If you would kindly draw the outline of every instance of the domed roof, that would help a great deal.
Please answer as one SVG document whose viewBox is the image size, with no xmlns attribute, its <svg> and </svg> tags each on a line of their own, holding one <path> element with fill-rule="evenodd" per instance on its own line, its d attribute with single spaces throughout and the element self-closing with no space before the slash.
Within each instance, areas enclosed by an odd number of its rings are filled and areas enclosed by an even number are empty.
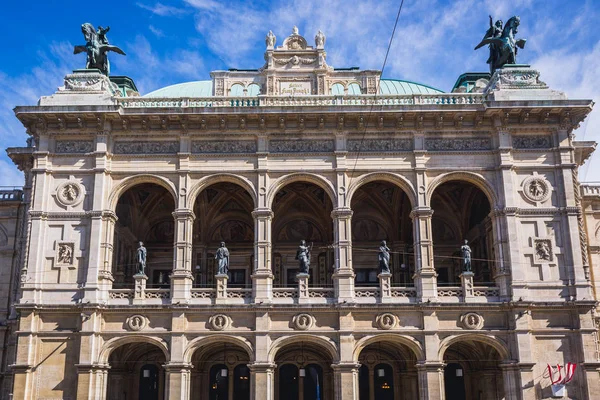
<svg viewBox="0 0 600 400">
<path fill-rule="evenodd" d="M 158 89 L 143 96 L 148 97 L 155 98 L 159 97 L 164 98 L 175 98 L 210 97 L 213 93 L 213 83 L 210 79 L 203 81 L 197 81 L 189 82 L 173 85 Z M 403 80 L 385 79 L 380 79 L 380 94 L 385 95 L 401 95 L 424 94 L 436 94 L 445 92 L 426 85 Z M 343 90 L 339 90 L 338 88 L 332 87 L 332 94 L 337 95 L 343 94 Z M 360 88 L 356 89 L 347 91 L 351 94 L 360 94 Z M 252 93 L 248 95 L 254 96 L 259 93 Z"/>
<path fill-rule="evenodd" d="M 433 88 L 429 86 L 409 81 L 389 79 L 380 79 L 380 88 L 379 93 L 385 95 L 400 95 L 423 94 L 432 94 L 445 93 L 438 89 Z"/>
<path fill-rule="evenodd" d="M 154 98 L 158 97 L 171 98 L 200 97 L 210 97 L 213 93 L 213 84 L 212 80 L 207 80 L 203 81 L 197 81 L 189 82 L 168 86 L 158 89 L 143 96 L 144 97 L 149 97 Z"/>
</svg>

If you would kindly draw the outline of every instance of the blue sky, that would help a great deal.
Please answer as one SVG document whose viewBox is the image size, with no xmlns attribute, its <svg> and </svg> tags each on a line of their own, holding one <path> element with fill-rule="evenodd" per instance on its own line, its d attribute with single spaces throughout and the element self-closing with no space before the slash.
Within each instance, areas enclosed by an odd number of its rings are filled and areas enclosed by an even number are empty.
<svg viewBox="0 0 600 400">
<path fill-rule="evenodd" d="M 110 27 L 109 40 L 124 49 L 128 56 L 111 55 L 112 74 L 131 76 L 143 94 L 167 85 L 188 81 L 210 79 L 209 71 L 230 68 L 257 68 L 263 65 L 264 38 L 269 29 L 275 32 L 279 45 L 295 25 L 310 42 L 319 28 L 327 35 L 328 63 L 336 67 L 358 66 L 364 69 L 381 69 L 389 38 L 400 1 L 375 0 L 231 1 L 203 0 L 155 0 L 86 2 L 69 0 L 53 1 L 6 1 L 0 14 L 0 38 L 4 46 L 0 56 L 0 148 L 25 145 L 26 133 L 11 111 L 14 106 L 35 104 L 40 96 L 53 94 L 65 74 L 85 65 L 85 55 L 72 55 L 73 44 L 84 44 L 80 26 L 83 22 Z M 506 21 L 512 14 L 522 17 L 518 37 L 527 38 L 527 47 L 520 52 L 518 62 L 531 64 L 541 71 L 541 79 L 555 89 L 565 91 L 570 98 L 600 99 L 600 0 L 561 1 L 557 0 L 449 0 L 406 0 L 383 77 L 416 81 L 448 91 L 461 73 L 468 71 L 487 71 L 487 50 L 472 51 L 487 29 L 488 14 Z M 578 140 L 600 140 L 600 104 L 576 132 Z M 0 156 L 0 186 L 21 185 L 22 177 L 2 150 Z M 580 180 L 600 181 L 600 149 L 580 172 Z"/>
</svg>

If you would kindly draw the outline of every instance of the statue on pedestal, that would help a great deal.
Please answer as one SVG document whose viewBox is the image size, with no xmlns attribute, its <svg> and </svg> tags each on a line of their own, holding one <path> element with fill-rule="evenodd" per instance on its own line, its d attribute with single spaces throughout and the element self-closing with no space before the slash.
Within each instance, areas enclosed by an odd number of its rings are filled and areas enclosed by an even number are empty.
<svg viewBox="0 0 600 400">
<path fill-rule="evenodd" d="M 310 252 L 312 249 L 312 242 L 310 246 L 306 246 L 306 241 L 302 240 L 298 248 L 297 253 L 295 259 L 299 261 L 299 273 L 304 274 L 309 274 L 310 262 Z"/>
<path fill-rule="evenodd" d="M 463 271 L 466 272 L 470 272 L 472 271 L 471 264 L 471 257 L 472 251 L 468 244 L 468 240 L 464 240 L 464 245 L 462 245 L 461 249 L 461 253 L 463 261 Z"/>
<path fill-rule="evenodd" d="M 387 246 L 385 239 L 380 245 L 378 255 L 379 269 L 379 273 L 390 274 L 390 268 L 389 264 L 390 260 L 390 250 Z"/>
<path fill-rule="evenodd" d="M 147 258 L 147 251 L 145 247 L 144 246 L 142 241 L 139 241 L 139 246 L 137 250 L 137 274 L 141 275 L 145 275 L 146 262 Z"/>
<path fill-rule="evenodd" d="M 84 23 L 81 27 L 82 32 L 86 41 L 86 45 L 79 45 L 74 47 L 74 54 L 78 54 L 84 52 L 87 54 L 86 69 L 96 69 L 100 70 L 102 74 L 108 76 L 110 72 L 110 64 L 107 56 L 107 52 L 112 51 L 124 55 L 126 54 L 119 47 L 115 46 L 109 45 L 106 35 L 110 28 L 109 27 L 105 28 L 99 27 L 97 31 L 96 30 L 91 23 Z"/>
<path fill-rule="evenodd" d="M 217 275 L 225 275 L 228 273 L 229 265 L 229 251 L 225 246 L 225 242 L 220 242 L 220 246 L 216 252 L 215 257 L 217 261 L 218 265 Z"/>
<path fill-rule="evenodd" d="M 315 37 L 315 43 L 317 48 L 323 48 L 325 43 L 325 35 L 321 32 L 323 31 L 319 30 Z"/>
<path fill-rule="evenodd" d="M 518 31 L 518 27 L 521 19 L 517 16 L 512 16 L 502 28 L 502 20 L 497 20 L 494 26 L 492 23 L 492 18 L 490 15 L 490 27 L 481 42 L 475 48 L 475 50 L 489 44 L 490 55 L 487 62 L 490 66 L 490 71 L 493 76 L 496 69 L 502 68 L 505 64 L 516 64 L 516 59 L 518 48 L 524 49 L 526 39 L 515 39 L 514 36 Z"/>
<path fill-rule="evenodd" d="M 271 30 L 270 30 L 267 35 L 265 40 L 267 48 L 274 48 L 276 41 L 276 37 Z"/>
</svg>

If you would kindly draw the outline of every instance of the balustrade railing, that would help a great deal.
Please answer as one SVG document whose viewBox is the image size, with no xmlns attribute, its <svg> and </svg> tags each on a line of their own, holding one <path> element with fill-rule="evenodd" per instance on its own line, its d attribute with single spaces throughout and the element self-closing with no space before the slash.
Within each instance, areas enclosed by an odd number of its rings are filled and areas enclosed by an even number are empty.
<svg viewBox="0 0 600 400">
<path fill-rule="evenodd" d="M 143 97 L 115 98 L 116 104 L 126 108 L 211 108 L 218 107 L 239 108 L 274 107 L 349 106 L 390 106 L 431 105 L 458 105 L 481 104 L 486 100 L 482 93 L 439 93 L 437 94 L 402 95 L 347 95 L 343 96 L 335 95 L 289 96 L 268 96 L 246 97 L 209 97 L 187 98 L 147 98 Z"/>
</svg>

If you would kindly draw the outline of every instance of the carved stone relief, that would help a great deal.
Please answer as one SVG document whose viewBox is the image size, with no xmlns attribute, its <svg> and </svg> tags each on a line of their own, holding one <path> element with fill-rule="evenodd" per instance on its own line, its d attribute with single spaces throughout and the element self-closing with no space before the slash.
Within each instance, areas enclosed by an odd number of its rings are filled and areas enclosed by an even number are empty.
<svg viewBox="0 0 600 400">
<path fill-rule="evenodd" d="M 90 140 L 69 141 L 62 140 L 56 141 L 55 148 L 55 153 L 63 154 L 66 153 L 88 153 L 94 151 L 94 142 Z"/>
<path fill-rule="evenodd" d="M 534 239 L 535 257 L 538 262 L 552 262 L 553 258 L 552 243 L 550 239 Z"/>
<path fill-rule="evenodd" d="M 56 198 L 59 203 L 65 206 L 73 206 L 78 204 L 84 199 L 85 190 L 83 186 L 76 182 L 71 181 L 67 181 L 58 186 L 56 190 Z"/>
<path fill-rule="evenodd" d="M 302 152 L 331 152 L 334 148 L 333 140 L 273 140 L 269 142 L 269 151 L 277 153 Z"/>
<path fill-rule="evenodd" d="M 540 73 L 538 71 L 527 68 L 506 68 L 496 71 L 491 80 L 486 91 L 504 89 L 547 89 L 548 87 L 544 82 L 539 80 Z"/>
<path fill-rule="evenodd" d="M 412 140 L 408 139 L 366 139 L 362 141 L 355 139 L 351 139 L 347 141 L 347 150 L 351 152 L 381 152 L 404 151 L 412 150 Z"/>
<path fill-rule="evenodd" d="M 292 320 L 292 324 L 295 330 L 307 330 L 313 327 L 315 322 L 315 318 L 311 315 L 307 313 L 302 313 L 294 316 Z"/>
<path fill-rule="evenodd" d="M 56 264 L 59 266 L 72 266 L 74 259 L 74 246 L 75 246 L 74 242 L 58 242 L 57 245 Z"/>
<path fill-rule="evenodd" d="M 455 138 L 451 139 L 441 138 L 429 138 L 425 140 L 425 148 L 429 151 L 460 151 L 483 150 L 490 150 L 492 147 L 490 138 Z"/>
<path fill-rule="evenodd" d="M 461 325 L 466 329 L 474 330 L 483 328 L 484 321 L 483 317 L 477 313 L 473 312 L 468 312 L 470 313 L 463 314 L 460 318 Z"/>
<path fill-rule="evenodd" d="M 513 148 L 518 149 L 543 149 L 552 147 L 551 136 L 540 136 L 512 136 L 512 142 Z"/>
<path fill-rule="evenodd" d="M 257 146 L 256 141 L 194 141 L 192 144 L 192 153 L 216 153 L 220 154 L 227 153 L 255 153 L 257 150 Z"/>
<path fill-rule="evenodd" d="M 391 313 L 382 313 L 377 316 L 375 321 L 378 328 L 384 330 L 388 330 L 392 329 L 397 326 L 398 320 L 397 316 Z"/>
<path fill-rule="evenodd" d="M 522 185 L 522 192 L 525 197 L 529 200 L 533 202 L 542 202 L 546 200 L 550 197 L 552 190 L 549 182 L 543 177 L 539 175 L 533 175 L 523 180 Z"/>
<path fill-rule="evenodd" d="M 168 154 L 177 153 L 179 150 L 179 142 L 175 141 L 164 141 L 142 142 L 130 142 L 121 141 L 119 142 L 115 142 L 114 147 L 114 154 Z"/>
<path fill-rule="evenodd" d="M 141 315 L 137 314 L 139 315 L 133 315 L 127 318 L 126 323 L 128 329 L 134 331 L 138 331 L 142 330 L 146 328 L 148 324 L 148 320 L 145 316 Z"/>
<path fill-rule="evenodd" d="M 75 73 L 66 75 L 64 79 L 64 89 L 60 88 L 59 90 L 66 90 L 92 92 L 108 91 L 111 85 L 108 77 L 100 73 L 92 73 L 89 72 L 85 73 Z"/>
<path fill-rule="evenodd" d="M 224 314 L 216 314 L 210 317 L 208 322 L 210 329 L 217 331 L 221 331 L 227 329 L 231 325 L 231 321 L 230 317 Z"/>
</svg>

